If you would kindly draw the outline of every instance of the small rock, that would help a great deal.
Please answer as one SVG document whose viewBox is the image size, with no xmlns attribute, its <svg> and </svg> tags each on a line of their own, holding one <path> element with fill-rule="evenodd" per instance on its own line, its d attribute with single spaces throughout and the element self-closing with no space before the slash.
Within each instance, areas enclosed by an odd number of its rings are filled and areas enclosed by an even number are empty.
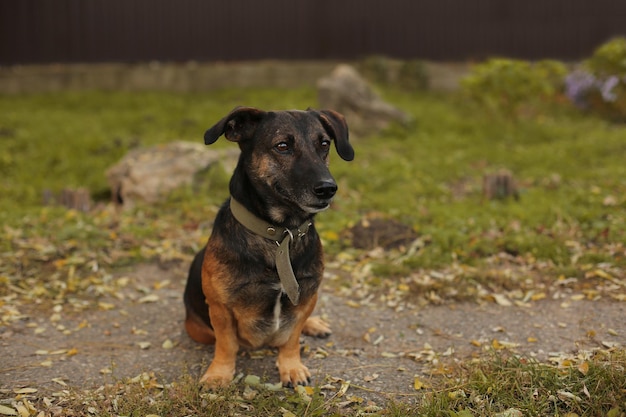
<svg viewBox="0 0 626 417">
<path fill-rule="evenodd" d="M 336 110 L 345 116 L 351 131 L 358 136 L 365 136 L 370 135 L 385 128 L 394 121 L 406 124 L 410 121 L 410 116 L 385 101 L 377 94 L 373 90 L 363 77 L 350 65 L 340 65 L 328 76 L 317 81 L 319 107 Z"/>
</svg>

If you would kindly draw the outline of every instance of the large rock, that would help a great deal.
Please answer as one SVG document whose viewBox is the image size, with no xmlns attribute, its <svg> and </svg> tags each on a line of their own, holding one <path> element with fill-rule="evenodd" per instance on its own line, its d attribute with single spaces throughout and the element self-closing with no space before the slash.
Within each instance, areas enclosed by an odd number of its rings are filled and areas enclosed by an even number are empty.
<svg viewBox="0 0 626 417">
<path fill-rule="evenodd" d="M 110 187 L 113 200 L 128 207 L 138 200 L 150 203 L 156 202 L 164 198 L 173 190 L 184 185 L 191 184 L 195 174 L 216 163 L 223 163 L 226 169 L 232 169 L 235 163 L 239 153 L 238 149 L 219 150 L 209 149 L 204 145 L 190 142 L 177 141 L 166 144 L 132 150 L 115 165 L 107 170 L 106 174 Z"/>
<path fill-rule="evenodd" d="M 358 136 L 365 136 L 370 135 L 385 128 L 392 122 L 408 123 L 411 119 L 407 114 L 386 102 L 377 94 L 367 82 L 351 65 L 338 65 L 329 76 L 319 79 L 317 83 L 319 107 L 336 110 L 345 116 L 351 131 Z"/>
</svg>

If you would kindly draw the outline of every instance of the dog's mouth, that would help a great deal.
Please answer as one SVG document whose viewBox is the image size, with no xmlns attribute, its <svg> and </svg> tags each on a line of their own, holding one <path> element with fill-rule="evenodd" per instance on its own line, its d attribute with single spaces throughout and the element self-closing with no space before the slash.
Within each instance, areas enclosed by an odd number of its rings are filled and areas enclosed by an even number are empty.
<svg viewBox="0 0 626 417">
<path fill-rule="evenodd" d="M 304 207 L 302 207 L 305 211 L 312 214 L 327 210 L 330 206 L 330 201 L 326 201 L 328 202 L 322 202 L 314 204 L 309 205 Z"/>
<path fill-rule="evenodd" d="M 289 192 L 282 187 L 276 184 L 274 185 L 274 189 L 278 195 L 280 195 L 285 199 L 293 204 L 294 203 L 298 206 L 305 212 L 310 214 L 314 214 L 328 209 L 332 201 L 332 198 L 326 199 L 312 198 L 313 201 L 305 201 L 311 199 L 307 198 L 304 198 L 300 201 L 294 200 Z"/>
</svg>

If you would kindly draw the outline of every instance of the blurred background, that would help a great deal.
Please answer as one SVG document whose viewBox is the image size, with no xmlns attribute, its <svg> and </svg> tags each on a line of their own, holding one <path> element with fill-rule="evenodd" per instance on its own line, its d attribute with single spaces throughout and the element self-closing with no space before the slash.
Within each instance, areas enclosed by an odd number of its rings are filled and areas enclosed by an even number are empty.
<svg viewBox="0 0 626 417">
<path fill-rule="evenodd" d="M 495 0 L 460 1 L 448 0 L 393 0 L 389 1 L 371 0 L 270 0 L 259 2 L 244 0 L 221 1 L 211 0 L 135 0 L 67 0 L 47 1 L 29 0 L 13 1 L 3 0 L 0 4 L 0 65 L 20 64 L 122 62 L 131 63 L 155 61 L 182 62 L 193 60 L 201 62 L 266 59 L 356 59 L 371 55 L 382 55 L 401 59 L 415 58 L 445 61 L 477 60 L 496 55 L 528 59 L 552 58 L 574 60 L 587 56 L 599 44 L 626 31 L 626 4 L 618 0 L 565 0 L 516 2 Z"/>
<path fill-rule="evenodd" d="M 25 307 L 37 318 L 63 315 L 122 307 L 119 295 L 128 289 L 127 303 L 166 287 L 175 297 L 161 295 L 160 307 L 172 299 L 172 311 L 183 312 L 178 304 L 186 271 L 195 253 L 205 245 L 217 211 L 228 195 L 228 181 L 238 157 L 238 147 L 224 139 L 205 147 L 202 137 L 206 130 L 239 104 L 269 109 L 333 108 L 346 116 L 356 157 L 350 164 L 331 154 L 331 170 L 340 187 L 332 208 L 315 219 L 325 247 L 328 290 L 353 306 L 379 305 L 406 312 L 443 304 L 520 306 L 546 321 L 557 322 L 544 306 L 556 304 L 584 336 L 551 337 L 560 347 L 601 346 L 612 349 L 626 341 L 624 322 L 590 330 L 578 307 L 586 302 L 608 306 L 597 318 L 623 319 L 626 291 L 626 0 L 222 0 L 0 0 L 0 333 L 6 328 L 2 348 L 30 346 L 16 337 L 32 333 L 23 329 Z M 594 378 L 561 387 L 563 369 L 571 369 L 570 377 L 587 377 L 586 362 L 562 362 L 547 388 L 518 394 L 519 372 L 487 383 L 479 382 L 490 391 L 506 382 L 514 385 L 499 411 L 513 407 L 528 410 L 514 401 L 527 398 L 532 415 L 620 415 L 626 400 L 623 388 L 624 349 L 604 368 L 615 375 L 589 371 Z M 456 376 L 449 391 L 437 390 L 445 401 L 466 402 L 469 409 L 477 407 L 475 392 L 461 395 Z M 156 265 L 159 274 L 146 274 L 140 285 L 119 276 L 144 264 Z M 7 367 L 42 378 L 30 355 Z M 524 348 L 552 351 L 529 336 Z M 504 346 L 483 340 L 470 342 L 475 348 Z M 570 395 L 555 408 L 559 389 Z M 433 415 L 453 415 L 445 405 Z M 408 371 L 411 392 L 420 389 Z M 480 331 L 494 327 L 488 323 L 477 323 Z M 0 393 L 21 392 L 0 385 Z M 41 337 L 65 336 L 50 331 Z"/>
</svg>

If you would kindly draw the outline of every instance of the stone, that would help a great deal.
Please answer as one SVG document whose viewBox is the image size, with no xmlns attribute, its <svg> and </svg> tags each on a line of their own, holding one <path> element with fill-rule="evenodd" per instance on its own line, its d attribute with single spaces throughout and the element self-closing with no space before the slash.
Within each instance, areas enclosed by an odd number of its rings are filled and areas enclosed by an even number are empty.
<svg viewBox="0 0 626 417">
<path fill-rule="evenodd" d="M 350 65 L 343 64 L 336 67 L 329 76 L 319 79 L 317 83 L 318 99 L 320 108 L 334 110 L 344 115 L 348 124 L 350 131 L 361 137 L 373 134 L 387 127 L 393 122 L 398 122 L 402 124 L 410 123 L 410 118 L 406 113 L 386 102 L 378 95 L 361 75 Z"/>
<path fill-rule="evenodd" d="M 216 150 L 207 148 L 204 144 L 182 141 L 176 141 L 170 143 L 132 150 L 123 157 L 118 163 L 107 170 L 106 175 L 111 191 L 112 200 L 127 207 L 138 201 L 152 203 L 162 200 L 172 191 L 182 186 L 192 184 L 194 175 L 217 163 L 223 164 L 226 169 L 234 167 L 239 153 L 239 149 Z"/>
</svg>

